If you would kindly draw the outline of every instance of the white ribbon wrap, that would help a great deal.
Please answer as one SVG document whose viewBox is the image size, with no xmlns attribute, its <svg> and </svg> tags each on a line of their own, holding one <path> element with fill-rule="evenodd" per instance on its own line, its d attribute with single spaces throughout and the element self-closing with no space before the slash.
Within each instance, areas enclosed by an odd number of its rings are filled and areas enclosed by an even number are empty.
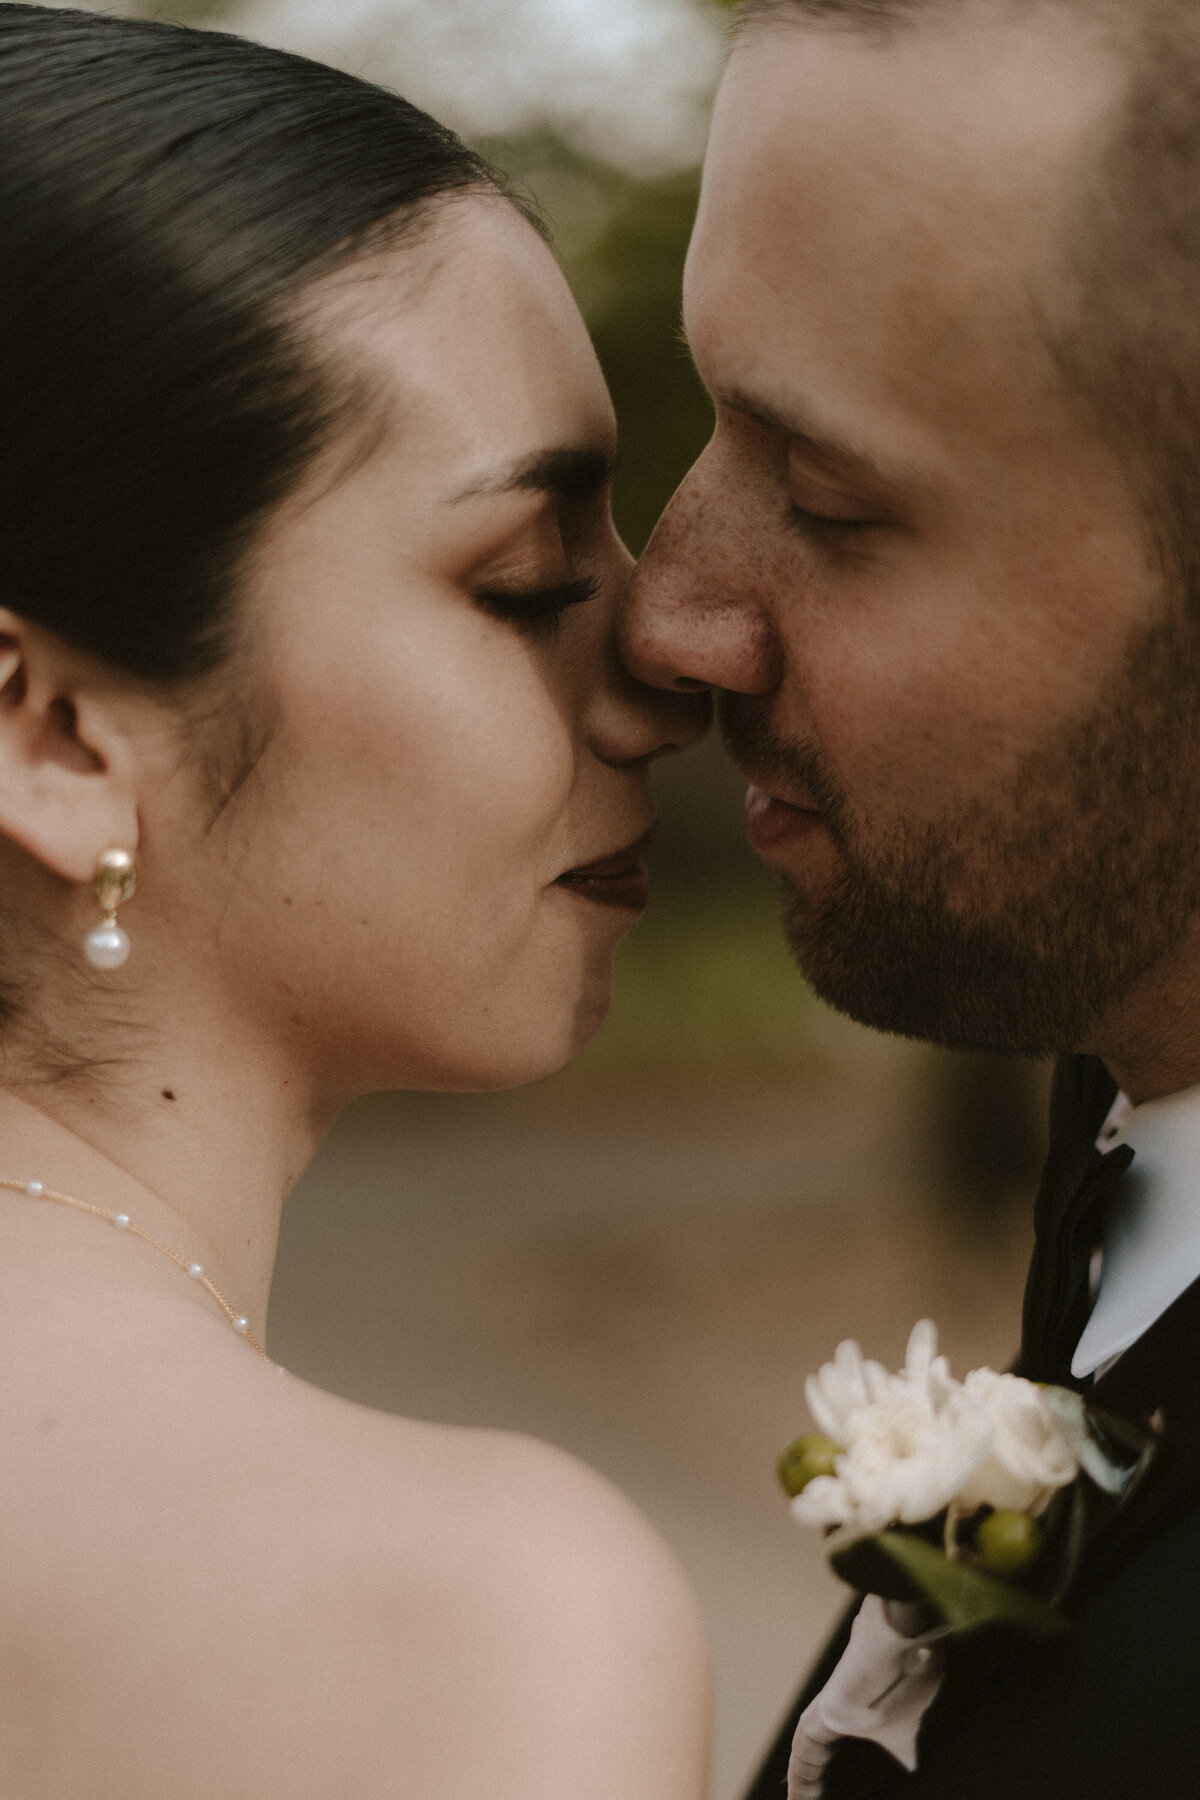
<svg viewBox="0 0 1200 1800">
<path fill-rule="evenodd" d="M 911 1772 L 917 1767 L 916 1744 L 920 1724 L 942 1681 L 935 1645 L 946 1632 L 945 1626 L 914 1636 L 905 1636 L 893 1623 L 886 1603 L 875 1595 L 867 1595 L 853 1624 L 849 1644 L 827 1683 L 801 1716 L 793 1742 L 788 1772 L 788 1800 L 821 1800 L 825 1767 L 837 1738 L 849 1736 L 874 1741 Z"/>
</svg>

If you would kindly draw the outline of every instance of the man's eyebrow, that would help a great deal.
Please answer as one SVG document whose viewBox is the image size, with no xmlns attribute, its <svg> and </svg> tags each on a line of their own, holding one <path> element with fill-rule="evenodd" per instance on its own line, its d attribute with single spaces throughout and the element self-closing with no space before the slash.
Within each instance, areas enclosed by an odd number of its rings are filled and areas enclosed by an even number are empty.
<svg viewBox="0 0 1200 1800">
<path fill-rule="evenodd" d="M 797 413 L 787 411 L 764 399 L 734 388 L 714 396 L 718 403 L 752 420 L 767 429 L 783 434 L 831 472 L 852 481 L 864 479 L 875 484 L 893 485 L 902 478 L 899 471 L 889 471 L 864 452 L 825 433 L 810 420 Z"/>
<path fill-rule="evenodd" d="M 522 491 L 545 493 L 566 501 L 578 501 L 590 498 L 604 489 L 612 478 L 616 458 L 610 450 L 593 445 L 559 447 L 537 452 L 507 467 L 477 478 L 452 496 L 452 503 L 475 497 Z"/>
</svg>

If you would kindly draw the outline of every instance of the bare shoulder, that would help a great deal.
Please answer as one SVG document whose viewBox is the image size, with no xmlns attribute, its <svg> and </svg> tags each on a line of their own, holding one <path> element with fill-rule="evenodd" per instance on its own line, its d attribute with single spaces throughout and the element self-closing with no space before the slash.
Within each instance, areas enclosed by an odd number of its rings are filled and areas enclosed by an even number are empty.
<svg viewBox="0 0 1200 1800">
<path fill-rule="evenodd" d="M 707 1746 L 707 1659 L 689 1588 L 663 1543 L 626 1499 L 567 1455 L 513 1434 L 457 1430 L 393 1418 L 334 1398 L 249 1359 L 232 1335 L 180 1331 L 156 1357 L 132 1344 L 102 1365 L 39 1361 L 29 1382 L 8 1382 L 0 1473 L 0 1666 L 22 1670 L 19 1682 L 0 1682 L 0 1789 L 38 1800 L 82 1800 L 102 1788 L 138 1800 L 194 1800 L 218 1792 L 227 1800 L 476 1800 L 690 1800 L 702 1800 Z M 37 1767 L 41 1786 L 11 1774 Z"/>
<path fill-rule="evenodd" d="M 296 1631 L 320 1630 L 352 1695 L 358 1737 L 354 1754 L 379 1757 L 378 1792 L 389 1794 L 388 1765 L 421 1772 L 415 1790 L 432 1800 L 464 1792 L 481 1770 L 474 1754 L 464 1766 L 464 1744 L 476 1744 L 494 1800 L 533 1800 L 567 1791 L 594 1800 L 698 1800 L 705 1790 L 708 1722 L 708 1663 L 704 1633 L 690 1588 L 666 1545 L 634 1506 L 603 1479 L 561 1450 L 512 1433 L 462 1430 L 400 1420 L 348 1405 L 289 1381 L 279 1397 L 291 1447 L 281 1456 L 272 1511 L 291 1539 L 285 1558 L 299 1573 L 292 1589 Z"/>
</svg>

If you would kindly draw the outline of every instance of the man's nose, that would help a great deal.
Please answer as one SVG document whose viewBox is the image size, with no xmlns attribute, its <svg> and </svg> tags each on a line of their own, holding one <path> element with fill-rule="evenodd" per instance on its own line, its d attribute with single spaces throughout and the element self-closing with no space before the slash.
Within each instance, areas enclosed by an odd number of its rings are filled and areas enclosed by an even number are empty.
<svg viewBox="0 0 1200 1800">
<path fill-rule="evenodd" d="M 748 693 L 770 692 L 780 679 L 779 652 L 773 628 L 753 596 L 740 590 L 734 558 L 723 555 L 721 521 L 709 514 L 693 482 L 694 470 L 666 509 L 633 576 L 621 608 L 619 627 L 620 652 L 629 670 L 644 684 L 683 692 L 710 686 Z"/>
</svg>

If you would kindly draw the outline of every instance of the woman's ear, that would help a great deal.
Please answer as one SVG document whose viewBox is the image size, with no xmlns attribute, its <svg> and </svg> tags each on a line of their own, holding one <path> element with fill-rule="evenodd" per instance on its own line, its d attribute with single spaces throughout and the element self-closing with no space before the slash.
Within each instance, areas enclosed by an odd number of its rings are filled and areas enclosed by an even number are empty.
<svg viewBox="0 0 1200 1800">
<path fill-rule="evenodd" d="M 54 873 L 74 883 L 92 880 L 100 852 L 110 847 L 137 848 L 138 822 L 131 749 L 129 693 L 118 677 L 47 631 L 0 607 L 0 831 Z"/>
</svg>

